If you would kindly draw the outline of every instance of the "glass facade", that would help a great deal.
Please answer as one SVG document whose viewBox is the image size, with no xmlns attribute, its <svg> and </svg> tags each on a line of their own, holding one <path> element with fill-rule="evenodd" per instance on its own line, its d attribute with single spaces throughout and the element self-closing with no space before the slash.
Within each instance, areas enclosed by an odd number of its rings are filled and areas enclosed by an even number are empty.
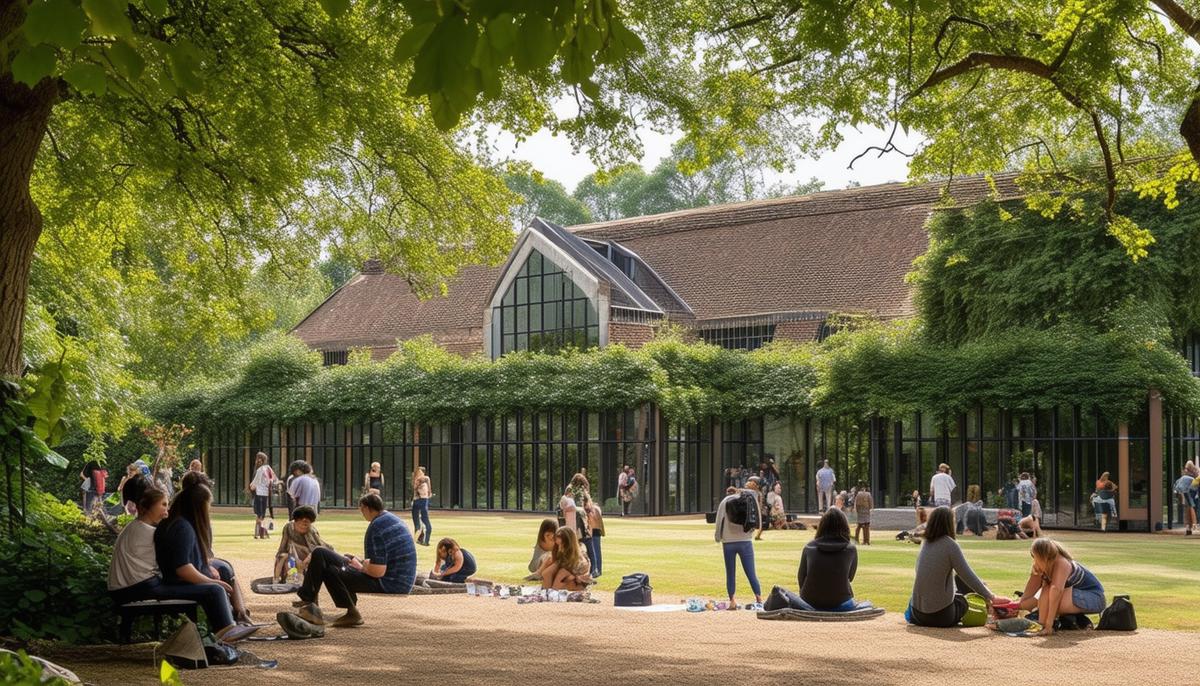
<svg viewBox="0 0 1200 686">
<path fill-rule="evenodd" d="M 551 352 L 565 347 L 587 348 L 599 345 L 599 320 L 596 306 L 557 264 L 533 249 L 502 297 L 501 304 L 492 309 L 492 358 L 499 357 L 509 352 L 522 350 Z"/>
<path fill-rule="evenodd" d="M 323 507 L 351 507 L 356 505 L 370 462 L 380 462 L 385 479 L 382 497 L 390 509 L 403 510 L 412 502 L 411 474 L 416 464 L 423 466 L 433 485 L 430 507 L 553 512 L 567 482 L 576 473 L 586 469 L 593 497 L 609 511 L 620 511 L 617 495 L 618 470 L 625 465 L 633 466 L 640 482 L 639 494 L 631 506 L 631 513 L 646 513 L 651 484 L 662 481 L 649 461 L 656 441 L 650 408 L 612 412 L 520 413 L 503 417 L 469 419 L 452 425 L 314 424 L 271 428 L 247 434 L 225 431 L 203 435 L 196 441 L 208 473 L 215 480 L 214 501 L 220 505 L 242 505 L 254 453 L 266 451 L 280 474 L 286 474 L 287 465 L 294 460 L 308 460 L 321 484 Z"/>
<path fill-rule="evenodd" d="M 651 405 L 629 410 L 605 412 L 521 412 L 501 417 L 477 417 L 447 425 L 323 423 L 271 428 L 255 432 L 220 431 L 197 439 L 219 505 L 242 505 L 254 453 L 263 449 L 282 474 L 291 460 L 308 460 L 322 483 L 325 507 L 353 507 L 370 463 L 380 461 L 386 478 L 383 496 L 390 508 L 403 509 L 411 502 L 411 474 L 415 463 L 424 466 L 433 482 L 433 508 L 553 512 L 571 475 L 586 468 L 593 496 L 611 512 L 619 511 L 616 475 L 625 464 L 635 467 L 641 489 L 631 512 L 642 514 L 710 512 L 723 497 L 730 470 L 755 470 L 773 458 L 782 480 L 784 501 L 790 511 L 815 511 L 814 473 L 826 459 L 837 474 L 837 490 L 849 490 L 860 480 L 870 482 L 878 507 L 910 507 L 912 491 L 926 492 L 939 463 L 947 462 L 959 487 L 953 498 L 961 501 L 970 485 L 978 485 L 988 506 L 1000 505 L 1003 485 L 1022 470 L 1036 477 L 1046 525 L 1063 528 L 1096 528 L 1091 499 L 1095 479 L 1106 470 L 1121 489 L 1122 528 L 1149 529 L 1149 503 L 1162 503 L 1165 524 L 1181 521 L 1180 505 L 1169 488 L 1187 460 L 1200 460 L 1200 419 L 1165 414 L 1163 494 L 1151 497 L 1150 428 L 1146 408 L 1124 426 L 1078 406 L 1016 411 L 981 408 L 943 420 L 920 412 L 900 419 L 772 417 L 680 425 L 661 421 Z"/>
</svg>

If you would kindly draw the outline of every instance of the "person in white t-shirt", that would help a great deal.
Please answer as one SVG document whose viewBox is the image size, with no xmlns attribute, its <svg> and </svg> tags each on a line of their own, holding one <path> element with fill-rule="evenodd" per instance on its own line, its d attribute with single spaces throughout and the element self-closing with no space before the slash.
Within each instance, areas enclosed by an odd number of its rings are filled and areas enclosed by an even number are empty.
<svg viewBox="0 0 1200 686">
<path fill-rule="evenodd" d="M 948 464 L 943 463 L 938 466 L 938 472 L 932 476 L 930 484 L 930 492 L 933 502 L 933 507 L 944 506 L 950 506 L 952 502 L 952 492 L 957 487 L 950 473 L 950 468 Z"/>
<path fill-rule="evenodd" d="M 267 515 L 270 504 L 270 494 L 276 480 L 276 477 L 269 463 L 269 458 L 264 452 L 258 452 L 256 456 L 254 476 L 248 488 L 252 496 L 253 508 L 256 517 L 255 532 L 255 538 L 269 538 L 269 532 L 263 522 Z"/>
</svg>

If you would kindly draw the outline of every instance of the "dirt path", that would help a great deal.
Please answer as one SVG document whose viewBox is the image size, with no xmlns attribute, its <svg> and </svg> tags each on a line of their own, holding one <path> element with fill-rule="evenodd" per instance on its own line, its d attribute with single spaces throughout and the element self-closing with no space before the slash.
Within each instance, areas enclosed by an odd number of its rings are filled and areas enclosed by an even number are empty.
<svg viewBox="0 0 1200 686">
<path fill-rule="evenodd" d="M 551 680 L 565 670 L 601 683 L 656 684 L 728 684 L 744 682 L 748 665 L 772 682 L 820 683 L 824 686 L 933 683 L 952 680 L 977 686 L 1019 682 L 1070 683 L 1090 680 L 1101 663 L 1104 683 L 1142 683 L 1150 678 L 1163 683 L 1190 683 L 1195 669 L 1185 658 L 1196 648 L 1196 634 L 1155 630 L 1126 634 L 1107 632 L 1066 632 L 1047 638 L 1012 639 L 983 629 L 928 630 L 907 626 L 895 612 L 871 621 L 839 624 L 759 621 L 752 612 L 646 613 L 614 609 L 607 595 L 602 604 L 516 604 L 514 600 L 452 596 L 400 597 L 366 596 L 359 605 L 368 625 L 356 629 L 328 630 L 326 638 L 299 642 L 248 642 L 241 644 L 265 659 L 279 659 L 279 668 L 270 672 L 247 668 L 222 668 L 183 673 L 184 684 L 474 683 L 521 686 Z M 93 662 L 57 658 L 86 681 L 98 684 L 158 684 L 149 647 L 130 648 L 119 661 Z M 250 596 L 251 610 L 260 622 L 289 607 L 292 596 Z M 233 561 L 245 580 L 268 573 L 265 564 Z M 322 603 L 328 616 L 336 611 L 327 599 Z M 661 603 L 677 603 L 679 598 L 656 598 Z M 1141 654 L 1145 660 L 1112 659 Z"/>
</svg>

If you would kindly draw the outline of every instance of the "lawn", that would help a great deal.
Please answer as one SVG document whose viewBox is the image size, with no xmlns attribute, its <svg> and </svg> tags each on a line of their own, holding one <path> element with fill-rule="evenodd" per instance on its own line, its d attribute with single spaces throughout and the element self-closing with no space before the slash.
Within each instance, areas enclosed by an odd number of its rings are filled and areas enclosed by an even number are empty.
<svg viewBox="0 0 1200 686">
<path fill-rule="evenodd" d="M 1072 554 L 1098 576 L 1109 595 L 1130 594 L 1141 627 L 1200 631 L 1200 614 L 1189 604 L 1200 567 L 1200 537 L 1062 531 L 1051 533 L 1071 549 Z M 713 528 L 700 517 L 607 519 L 603 550 L 605 573 L 599 582 L 599 589 L 612 591 L 625 573 L 639 571 L 649 573 L 657 602 L 677 602 L 686 596 L 724 597 L 724 574 L 719 545 L 713 541 Z M 482 577 L 515 582 L 525 574 L 540 516 L 478 513 L 445 513 L 431 512 L 436 537 L 450 536 L 476 555 Z M 860 548 L 855 594 L 893 611 L 903 611 L 910 593 L 917 546 L 894 540 L 894 532 L 876 532 L 871 546 Z M 1028 542 L 976 539 L 969 535 L 961 540 L 967 557 L 978 574 L 996 593 L 1007 594 L 1022 588 L 1029 572 Z M 812 531 L 768 531 L 756 546 L 756 562 L 764 593 L 774 584 L 795 587 L 800 549 L 812 536 Z M 279 539 L 254 540 L 252 515 L 214 513 L 214 547 L 220 556 L 238 560 L 271 558 Z M 341 551 L 361 553 L 365 523 L 356 512 L 324 513 L 316 525 L 323 537 Z M 419 570 L 428 570 L 433 564 L 434 547 L 419 547 Z M 739 570 L 739 600 L 750 600 L 748 587 Z"/>
</svg>

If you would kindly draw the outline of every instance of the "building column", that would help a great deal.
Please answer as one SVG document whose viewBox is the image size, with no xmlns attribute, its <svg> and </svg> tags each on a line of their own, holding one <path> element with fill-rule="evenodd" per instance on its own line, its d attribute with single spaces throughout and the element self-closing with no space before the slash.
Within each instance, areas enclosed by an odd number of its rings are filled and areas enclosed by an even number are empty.
<svg viewBox="0 0 1200 686">
<path fill-rule="evenodd" d="M 1164 472 L 1163 453 L 1164 439 L 1162 397 L 1160 392 L 1152 389 L 1149 394 L 1148 403 L 1148 422 L 1149 450 L 1148 461 L 1149 489 L 1147 501 L 1149 509 L 1148 525 L 1152 533 L 1162 521 L 1163 509 L 1162 501 Z"/>
</svg>

